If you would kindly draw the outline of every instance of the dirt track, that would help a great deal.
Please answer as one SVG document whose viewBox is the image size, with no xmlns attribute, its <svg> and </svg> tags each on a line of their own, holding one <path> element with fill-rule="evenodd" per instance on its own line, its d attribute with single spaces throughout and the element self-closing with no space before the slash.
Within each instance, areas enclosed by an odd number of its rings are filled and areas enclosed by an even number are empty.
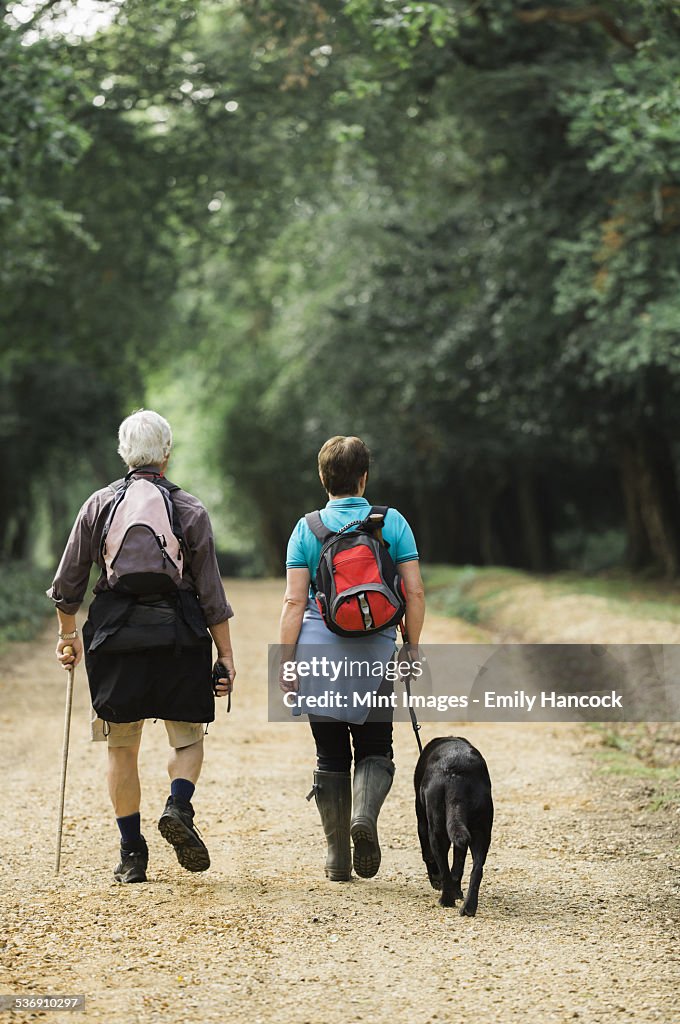
<svg viewBox="0 0 680 1024">
<path fill-rule="evenodd" d="M 383 867 L 375 880 L 330 885 L 323 878 L 323 838 L 315 806 L 305 801 L 314 764 L 313 746 L 306 726 L 266 724 L 266 642 L 274 639 L 282 588 L 280 582 L 236 582 L 226 588 L 238 614 L 233 626 L 239 675 L 233 713 L 227 721 L 223 704 L 207 739 L 207 759 L 195 800 L 197 819 L 210 849 L 214 865 L 205 876 L 185 874 L 155 828 L 167 791 L 165 731 L 149 723 L 142 748 L 143 827 L 150 846 L 150 884 L 122 887 L 112 881 L 118 838 L 106 795 L 103 744 L 90 744 L 85 672 L 77 672 L 62 869 L 56 881 L 52 872 L 64 691 L 63 674 L 52 658 L 53 629 L 35 646 L 19 645 L 0 664 L 3 780 L 1 992 L 26 994 L 86 994 L 86 1008 L 76 1021 L 230 1021 L 341 1024 L 348 1022 L 585 1022 L 677 1020 L 678 948 L 678 818 L 645 810 L 637 783 L 608 781 L 596 773 L 586 726 L 508 725 L 424 726 L 423 737 L 462 731 L 486 755 L 494 785 L 496 824 L 476 919 L 439 908 L 420 859 L 411 794 L 416 745 L 407 724 L 396 726 L 397 777 L 382 817 Z M 424 640 L 452 642 L 474 638 L 469 626 L 431 617 Z M 14 1012 L 6 1020 L 36 1019 L 38 1015 Z"/>
</svg>

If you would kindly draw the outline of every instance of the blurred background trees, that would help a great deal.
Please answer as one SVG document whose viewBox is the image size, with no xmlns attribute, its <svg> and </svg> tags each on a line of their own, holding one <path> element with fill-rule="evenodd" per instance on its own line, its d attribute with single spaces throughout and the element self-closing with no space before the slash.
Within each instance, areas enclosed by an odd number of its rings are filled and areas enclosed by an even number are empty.
<svg viewBox="0 0 680 1024">
<path fill-rule="evenodd" d="M 178 435 L 173 475 L 211 505 L 227 567 L 281 571 L 286 539 L 297 516 L 323 502 L 314 464 L 319 445 L 333 433 L 359 433 L 375 452 L 370 497 L 399 506 L 412 522 L 427 560 L 519 566 L 538 571 L 623 564 L 673 577 L 680 571 L 678 440 L 680 369 L 680 17 L 675 3 L 640 0 L 598 5 L 337 0 L 131 0 L 109 5 L 109 20 L 92 34 L 78 2 L 0 4 L 0 432 L 4 449 L 0 503 L 0 553 L 3 558 L 53 558 L 76 508 L 91 489 L 119 475 L 114 432 L 121 416 L 146 403 L 169 417 Z"/>
</svg>

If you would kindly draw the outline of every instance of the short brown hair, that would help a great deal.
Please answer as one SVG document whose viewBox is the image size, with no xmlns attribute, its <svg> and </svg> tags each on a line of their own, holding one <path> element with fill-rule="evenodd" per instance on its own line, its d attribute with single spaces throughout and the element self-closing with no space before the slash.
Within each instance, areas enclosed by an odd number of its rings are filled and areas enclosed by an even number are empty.
<svg viewBox="0 0 680 1024">
<path fill-rule="evenodd" d="M 357 493 L 360 478 L 369 470 L 370 454 L 369 449 L 359 437 L 337 435 L 327 440 L 319 451 L 318 458 L 318 467 L 322 483 L 327 492 L 334 495 L 353 495 Z"/>
</svg>

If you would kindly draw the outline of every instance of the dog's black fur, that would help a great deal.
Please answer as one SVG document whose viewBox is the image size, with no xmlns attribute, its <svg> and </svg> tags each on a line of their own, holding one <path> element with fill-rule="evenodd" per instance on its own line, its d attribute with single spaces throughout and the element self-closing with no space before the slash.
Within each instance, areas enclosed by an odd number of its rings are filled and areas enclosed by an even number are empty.
<svg viewBox="0 0 680 1024">
<path fill-rule="evenodd" d="M 447 907 L 454 906 L 457 899 L 463 899 L 461 882 L 468 846 L 471 851 L 473 862 L 467 894 L 460 910 L 461 916 L 474 916 L 477 910 L 479 889 L 483 874 L 483 869 L 491 839 L 493 812 L 490 777 L 484 758 L 466 739 L 458 737 L 441 737 L 432 740 L 426 745 L 417 763 L 414 777 L 418 831 L 423 857 L 432 887 L 441 891 L 440 904 Z M 449 869 L 449 849 L 453 846 L 453 868 Z"/>
</svg>

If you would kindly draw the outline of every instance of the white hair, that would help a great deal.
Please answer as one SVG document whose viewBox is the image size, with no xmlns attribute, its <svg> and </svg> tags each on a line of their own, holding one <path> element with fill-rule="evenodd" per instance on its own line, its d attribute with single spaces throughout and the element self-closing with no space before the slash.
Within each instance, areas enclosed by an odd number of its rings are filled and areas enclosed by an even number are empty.
<svg viewBox="0 0 680 1024">
<path fill-rule="evenodd" d="M 172 433 L 169 423 L 155 411 L 140 409 L 126 418 L 119 427 L 119 442 L 118 453 L 130 469 L 148 465 L 160 465 L 169 456 L 172 446 Z"/>
</svg>

